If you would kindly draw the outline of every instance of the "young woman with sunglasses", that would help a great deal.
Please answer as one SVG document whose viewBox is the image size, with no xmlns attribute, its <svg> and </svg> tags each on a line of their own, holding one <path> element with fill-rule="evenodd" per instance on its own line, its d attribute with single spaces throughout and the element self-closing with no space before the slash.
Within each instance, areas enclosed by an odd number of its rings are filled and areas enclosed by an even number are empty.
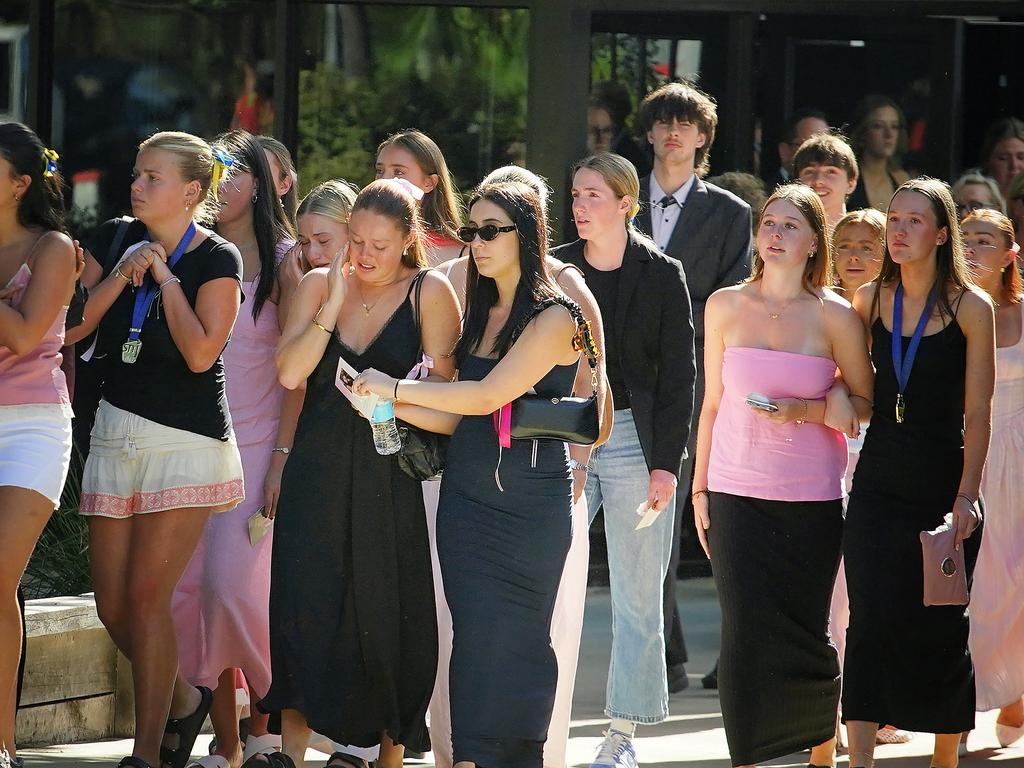
<svg viewBox="0 0 1024 768">
<path fill-rule="evenodd" d="M 442 481 L 436 533 L 445 591 L 455 627 L 450 680 L 453 749 L 456 767 L 541 768 L 558 675 L 550 638 L 550 619 L 571 536 L 571 475 L 566 444 L 548 440 L 504 440 L 496 412 L 530 390 L 549 398 L 571 394 L 580 358 L 573 344 L 578 329 L 569 310 L 550 302 L 568 302 L 547 275 L 547 223 L 536 191 L 520 183 L 503 183 L 478 188 L 469 202 L 469 228 L 460 235 L 472 241 L 464 329 L 455 353 L 460 381 L 449 383 L 399 380 L 376 371 L 364 371 L 354 383 L 357 392 L 396 398 L 402 419 L 452 434 Z"/>
<path fill-rule="evenodd" d="M 23 628 L 17 593 L 19 582 L 38 539 L 60 499 L 71 460 L 71 408 L 67 385 L 61 369 L 65 314 L 74 286 L 76 266 L 75 248 L 64 231 L 64 208 L 56 153 L 46 148 L 34 132 L 18 122 L 0 123 L 0 510 L 0 554 L 0 692 L 0 766 L 20 765 L 15 747 L 15 702 Z"/>
<path fill-rule="evenodd" d="M 89 333 L 99 325 L 97 352 L 105 361 L 105 377 L 82 483 L 81 513 L 89 518 L 92 573 L 99 616 L 119 649 L 131 660 L 135 693 L 136 740 L 133 755 L 120 763 L 135 768 L 184 767 L 211 705 L 212 691 L 194 686 L 178 673 L 178 655 L 170 598 L 213 512 L 232 510 L 244 498 L 242 466 L 225 395 L 223 352 L 241 304 L 242 264 L 238 249 L 215 233 L 197 226 L 216 217 L 211 202 L 214 172 L 225 167 L 204 140 L 183 132 L 160 132 L 141 143 L 130 193 L 136 217 L 123 236 L 128 249 L 114 261 L 106 258 L 121 222 L 117 219 L 101 226 L 90 248 L 82 283 L 91 286 L 80 333 Z"/>
<path fill-rule="evenodd" d="M 1024 737 L 1024 534 L 1024 498 L 1018 481 L 1024 466 L 1024 350 L 1024 286 L 1015 262 L 1018 249 L 1010 219 L 996 211 L 983 209 L 972 212 L 961 222 L 968 264 L 976 284 L 988 294 L 995 306 L 996 358 L 996 382 L 993 403 L 993 432 L 982 482 L 982 492 L 985 502 L 985 527 L 971 594 L 970 617 L 970 649 L 975 668 L 978 712 L 999 708 L 995 733 L 1000 746 L 1008 747 Z"/>
<path fill-rule="evenodd" d="M 459 316 L 456 299 L 445 277 L 425 269 L 419 212 L 412 184 L 399 180 L 377 180 L 357 196 L 348 225 L 349 244 L 328 268 L 313 269 L 300 280 L 276 356 L 281 384 L 292 390 L 306 385 L 305 400 L 283 480 L 273 549 L 270 601 L 272 684 L 260 707 L 282 715 L 283 752 L 252 758 L 246 766 L 302 767 L 312 730 L 338 743 L 370 748 L 380 743 L 379 767 L 401 768 L 405 747 L 419 752 L 430 748 L 424 721 L 436 670 L 435 610 L 421 484 L 400 470 L 396 456 L 381 455 L 375 450 L 371 427 L 339 390 L 339 358 L 358 370 L 373 367 L 404 377 L 427 356 L 435 361 L 430 376 L 443 382 L 455 375 L 451 353 L 458 336 Z M 338 752 L 330 758 L 329 766 L 362 765 L 362 760 Z"/>
<path fill-rule="evenodd" d="M 193 684 L 214 689 L 211 717 L 216 737 L 216 752 L 196 763 L 205 768 L 237 768 L 257 744 L 269 748 L 266 717 L 250 717 L 250 742 L 240 744 L 236 706 L 236 669 L 243 673 L 252 703 L 258 700 L 270 686 L 270 659 L 268 613 L 272 530 L 254 544 L 249 536 L 250 519 L 259 514 L 271 521 L 275 516 L 284 467 L 288 457 L 301 404 L 301 393 L 286 393 L 278 382 L 274 356 L 280 336 L 277 266 L 294 241 L 294 234 L 277 197 L 272 173 L 262 148 L 249 133 L 234 131 L 218 137 L 212 148 L 233 163 L 220 181 L 216 231 L 240 250 L 243 268 L 242 285 L 244 304 L 223 354 L 228 404 L 244 471 L 245 500 L 234 509 L 211 518 L 191 560 L 176 587 L 172 604 L 178 641 L 180 673 Z"/>
<path fill-rule="evenodd" d="M 544 765 L 554 767 L 564 765 L 569 732 L 571 708 L 582 628 L 589 559 L 589 541 L 585 495 L 586 473 L 578 468 L 574 472 L 573 537 L 560 584 L 552 618 L 551 639 L 558 663 L 558 682 L 551 722 L 544 748 Z M 424 493 L 433 549 L 438 618 L 439 650 L 438 674 L 430 709 L 430 731 L 433 757 L 437 768 L 452 768 L 452 752 L 448 665 L 451 653 L 452 629 L 451 615 L 444 598 L 440 570 L 436 557 L 436 514 L 440 482 L 424 483 Z M 548 267 L 557 285 L 566 296 L 579 304 L 584 316 L 591 320 L 594 339 L 599 354 L 601 402 L 607 402 L 608 394 L 604 372 L 604 338 L 599 309 L 579 270 L 548 255 Z M 506 182 L 519 182 L 531 187 L 537 194 L 546 216 L 549 187 L 539 176 L 520 166 L 506 166 L 490 172 L 480 186 Z M 465 302 L 467 273 L 470 257 L 463 256 L 437 267 L 450 279 L 461 302 Z M 588 367 L 580 366 L 573 391 L 585 397 L 590 393 L 591 381 Z M 580 467 L 586 466 L 594 446 L 569 445 L 570 457 Z M 603 433 L 597 444 L 604 442 L 611 427 L 611 418 L 602 421 Z M 481 239 L 498 237 L 497 228 L 478 231 Z M 460 236 L 471 239 L 477 232 L 473 227 L 464 227 Z"/>
</svg>

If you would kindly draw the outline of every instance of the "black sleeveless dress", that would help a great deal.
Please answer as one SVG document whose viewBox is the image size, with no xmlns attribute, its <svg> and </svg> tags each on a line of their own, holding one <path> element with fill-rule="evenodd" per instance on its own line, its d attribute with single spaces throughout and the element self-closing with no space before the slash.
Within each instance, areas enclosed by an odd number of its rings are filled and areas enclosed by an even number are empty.
<svg viewBox="0 0 1024 768">
<path fill-rule="evenodd" d="M 500 452 L 492 416 L 464 416 L 451 440 L 441 484 L 437 524 L 438 550 L 445 594 L 453 619 L 454 637 L 450 668 L 450 692 L 454 762 L 471 761 L 481 768 L 540 768 L 555 696 L 558 666 L 550 641 L 550 623 L 555 599 L 571 539 L 572 482 L 566 444 L 555 440 L 513 441 L 511 447 Z M 538 395 L 563 397 L 571 393 L 577 365 L 557 366 L 534 386 Z M 460 369 L 460 380 L 482 380 L 498 361 L 470 355 Z M 496 467 L 504 492 L 496 483 Z"/>
<path fill-rule="evenodd" d="M 394 741 L 419 752 L 430 749 L 424 718 L 436 674 L 437 638 L 431 565 L 421 486 L 398 467 L 396 457 L 377 454 L 369 425 L 334 385 L 339 354 L 358 370 L 373 367 L 392 376 L 403 377 L 417 361 L 420 345 L 409 296 L 362 355 L 351 351 L 333 334 L 322 359 L 310 377 L 292 451 L 285 468 L 275 530 L 270 601 L 272 686 L 260 705 L 264 711 L 299 710 L 312 729 L 338 742 L 367 747 L 376 744 L 385 730 Z"/>
<path fill-rule="evenodd" d="M 965 606 L 923 606 L 923 568 L 919 532 L 936 528 L 953 508 L 963 468 L 966 339 L 954 317 L 942 331 L 922 338 L 905 393 L 905 422 L 897 424 L 894 411 L 898 387 L 891 356 L 891 335 L 879 318 L 872 326 L 872 357 L 876 371 L 873 414 L 853 480 L 844 533 L 844 552 L 850 604 L 842 699 L 843 720 L 876 722 L 914 731 L 932 733 L 960 733 L 974 728 L 975 692 L 973 668 L 968 647 L 969 625 Z M 980 549 L 981 529 L 964 542 L 969 583 Z"/>
</svg>

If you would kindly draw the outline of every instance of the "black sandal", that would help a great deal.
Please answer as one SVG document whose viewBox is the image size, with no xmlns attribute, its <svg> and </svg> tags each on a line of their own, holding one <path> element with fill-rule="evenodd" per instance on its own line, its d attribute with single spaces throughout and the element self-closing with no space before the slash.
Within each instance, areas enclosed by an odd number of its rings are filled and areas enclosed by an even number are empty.
<svg viewBox="0 0 1024 768">
<path fill-rule="evenodd" d="M 118 763 L 118 768 L 154 768 L 149 763 L 142 759 L 134 756 L 126 756 Z"/>
<path fill-rule="evenodd" d="M 258 753 L 249 758 L 240 768 L 296 768 L 292 759 L 286 754 L 282 752 L 269 753 L 271 754 Z"/>
<path fill-rule="evenodd" d="M 212 704 L 212 690 L 203 686 L 197 686 L 201 696 L 201 702 L 193 713 L 183 718 L 168 719 L 164 731 L 165 735 L 178 735 L 178 745 L 174 748 L 160 746 L 160 756 L 161 764 L 174 768 L 184 768 L 191 757 L 192 749 L 206 719 Z"/>
<path fill-rule="evenodd" d="M 341 768 L 341 766 L 333 765 L 334 761 L 341 761 L 342 766 L 346 768 L 370 768 L 366 760 L 353 755 L 341 752 L 335 752 L 327 759 L 326 768 Z"/>
</svg>

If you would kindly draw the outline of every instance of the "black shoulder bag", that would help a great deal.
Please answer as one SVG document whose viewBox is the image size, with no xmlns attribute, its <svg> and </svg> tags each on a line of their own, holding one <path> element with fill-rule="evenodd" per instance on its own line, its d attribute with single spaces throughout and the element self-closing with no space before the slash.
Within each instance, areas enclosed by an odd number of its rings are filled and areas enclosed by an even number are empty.
<svg viewBox="0 0 1024 768">
<path fill-rule="evenodd" d="M 598 350 L 593 339 L 591 324 L 584 317 L 578 305 L 568 299 L 556 298 L 540 304 L 531 317 L 555 303 L 562 305 L 572 314 L 578 328 L 573 340 L 574 349 L 584 352 L 591 370 L 593 393 L 589 398 L 565 397 L 546 397 L 534 394 L 523 395 L 501 410 L 498 417 L 499 437 L 501 433 L 500 423 L 506 416 L 510 418 L 510 438 L 515 439 L 550 439 L 582 445 L 592 445 L 597 441 L 599 434 L 598 376 L 597 371 Z"/>
<path fill-rule="evenodd" d="M 398 455 L 398 466 L 414 480 L 423 481 L 434 479 L 440 476 L 444 467 L 449 437 L 428 431 L 399 421 L 397 425 L 402 447 Z M 418 338 L 422 339 L 420 307 L 420 301 L 424 270 L 415 279 L 413 312 Z M 419 349 L 419 360 L 423 357 L 422 340 Z"/>
</svg>

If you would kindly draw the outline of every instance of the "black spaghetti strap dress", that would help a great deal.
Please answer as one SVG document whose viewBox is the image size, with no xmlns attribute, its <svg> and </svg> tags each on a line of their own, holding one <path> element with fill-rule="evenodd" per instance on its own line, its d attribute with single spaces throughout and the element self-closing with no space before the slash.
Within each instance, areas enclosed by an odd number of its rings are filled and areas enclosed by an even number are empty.
<svg viewBox="0 0 1024 768">
<path fill-rule="evenodd" d="M 450 670 L 450 692 L 454 762 L 471 761 L 481 768 L 541 768 L 557 680 L 557 663 L 550 641 L 550 625 L 555 598 L 571 540 L 572 483 L 566 444 L 555 440 L 513 441 L 511 447 L 500 451 L 492 416 L 464 416 L 451 440 L 441 485 L 437 524 L 438 549 L 445 595 L 452 614 L 454 633 Z M 563 397 L 571 393 L 577 365 L 557 366 L 534 386 L 538 395 Z M 469 356 L 460 369 L 460 380 L 482 380 L 498 361 Z"/>
<path fill-rule="evenodd" d="M 358 370 L 373 367 L 392 376 L 404 377 L 417 361 L 420 344 L 409 296 L 362 355 L 349 350 L 334 333 L 320 362 L 310 377 L 292 451 L 285 468 L 275 530 L 270 601 L 272 685 L 259 707 L 265 711 L 299 710 L 314 730 L 338 742 L 366 747 L 376 745 L 385 730 L 395 742 L 417 751 L 430 750 L 424 718 L 436 675 L 437 637 L 431 565 L 421 485 L 398 468 L 396 457 L 377 454 L 369 425 L 334 385 L 339 354 Z"/>
<path fill-rule="evenodd" d="M 975 694 L 974 673 L 968 646 L 969 623 L 965 606 L 923 606 L 923 557 L 918 533 L 938 527 L 953 507 L 963 469 L 966 339 L 954 317 L 943 330 L 922 338 L 905 393 L 906 409 L 903 424 L 896 423 L 895 408 L 898 385 L 891 357 L 891 334 L 877 318 L 872 327 L 872 357 L 876 371 L 873 416 L 854 476 L 844 532 L 844 552 L 850 604 L 842 699 L 843 721 L 875 722 L 926 733 L 960 733 L 974 728 Z M 982 533 L 980 527 L 964 544 L 969 583 L 977 559 Z"/>
</svg>

